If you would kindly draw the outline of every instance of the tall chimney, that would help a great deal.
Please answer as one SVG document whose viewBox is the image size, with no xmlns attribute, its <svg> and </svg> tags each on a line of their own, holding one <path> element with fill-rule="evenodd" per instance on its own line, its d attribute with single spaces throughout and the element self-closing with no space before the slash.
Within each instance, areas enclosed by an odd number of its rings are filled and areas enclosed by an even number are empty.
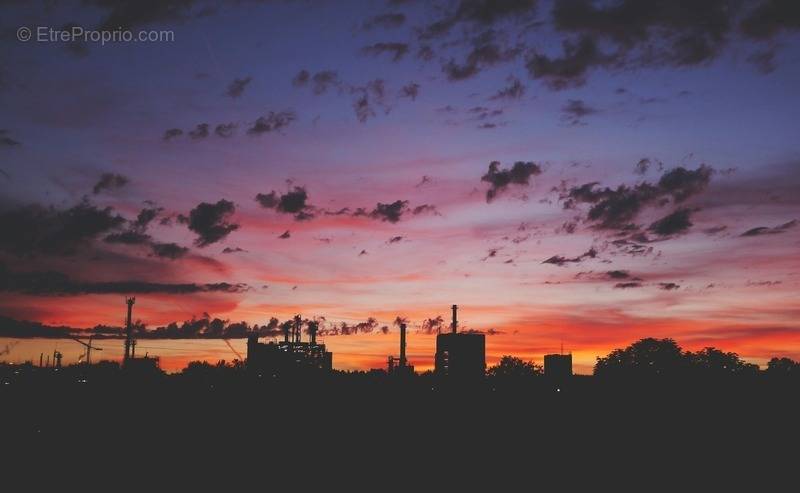
<svg viewBox="0 0 800 493">
<path fill-rule="evenodd" d="M 452 320 L 451 329 L 454 334 L 457 332 L 458 321 L 457 320 L 457 312 L 458 306 L 454 304 L 453 306 L 452 304 Z"/>
<path fill-rule="evenodd" d="M 308 330 L 310 337 L 310 341 L 311 345 L 316 345 L 316 337 L 318 329 L 318 322 L 315 320 L 313 320 L 308 322 Z"/>
<path fill-rule="evenodd" d="M 127 309 L 126 326 L 126 337 L 124 346 L 125 350 L 123 363 L 125 363 L 129 360 L 131 356 L 132 340 L 132 307 L 135 302 L 135 297 L 126 298 Z"/>
<path fill-rule="evenodd" d="M 284 333 L 284 339 L 285 343 L 289 343 L 290 341 L 290 331 L 293 331 L 292 326 L 288 321 L 283 323 L 281 327 Z"/>
<path fill-rule="evenodd" d="M 407 327 L 405 323 L 400 323 L 400 362 L 399 364 L 401 368 L 406 368 L 406 329 Z"/>
<path fill-rule="evenodd" d="M 294 325 L 295 341 L 293 341 L 297 343 L 301 342 L 301 336 L 302 320 L 299 314 L 294 317 Z"/>
</svg>

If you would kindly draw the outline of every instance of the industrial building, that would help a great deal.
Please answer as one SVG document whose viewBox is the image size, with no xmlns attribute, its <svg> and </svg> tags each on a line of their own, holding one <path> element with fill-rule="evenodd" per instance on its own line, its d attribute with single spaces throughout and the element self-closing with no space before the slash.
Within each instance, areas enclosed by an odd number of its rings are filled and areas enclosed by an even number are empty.
<svg viewBox="0 0 800 493">
<path fill-rule="evenodd" d="M 572 355 L 571 354 L 548 354 L 544 356 L 544 371 L 545 377 L 552 379 L 569 379 L 572 375 Z"/>
<path fill-rule="evenodd" d="M 159 365 L 160 361 L 158 357 L 151 357 L 147 354 L 143 357 L 136 358 L 135 349 L 138 341 L 133 337 L 132 320 L 132 309 L 135 302 L 135 297 L 126 298 L 127 310 L 123 359 L 122 368 L 129 372 L 139 375 L 154 374 L 162 373 Z M 87 359 L 89 356 L 89 348 L 92 340 L 87 348 Z"/>
<path fill-rule="evenodd" d="M 247 369 L 262 375 L 282 376 L 293 375 L 306 371 L 319 371 L 330 372 L 332 368 L 332 353 L 327 351 L 325 345 L 315 342 L 319 323 L 313 320 L 308 323 L 309 343 L 301 340 L 302 319 L 298 314 L 293 320 L 283 324 L 284 340 L 279 342 L 271 341 L 267 343 L 259 343 L 257 334 L 249 335 L 247 346 Z"/>
<path fill-rule="evenodd" d="M 437 375 L 453 379 L 465 380 L 480 379 L 484 377 L 486 368 L 485 357 L 485 334 L 470 332 L 458 333 L 457 305 L 452 305 L 452 313 L 451 332 L 437 335 L 436 342 L 435 371 Z"/>
</svg>

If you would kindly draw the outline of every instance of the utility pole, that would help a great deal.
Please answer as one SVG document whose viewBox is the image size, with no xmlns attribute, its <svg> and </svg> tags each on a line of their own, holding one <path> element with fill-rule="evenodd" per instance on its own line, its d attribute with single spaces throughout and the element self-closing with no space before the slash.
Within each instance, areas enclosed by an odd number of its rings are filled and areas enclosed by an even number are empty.
<svg viewBox="0 0 800 493">
<path fill-rule="evenodd" d="M 93 349 L 98 350 L 102 350 L 102 348 L 93 346 L 92 343 L 93 335 L 88 338 L 88 344 L 84 342 L 79 339 L 73 337 L 73 341 L 74 340 L 79 343 L 86 347 L 86 364 L 89 365 L 91 364 L 91 352 Z"/>
</svg>

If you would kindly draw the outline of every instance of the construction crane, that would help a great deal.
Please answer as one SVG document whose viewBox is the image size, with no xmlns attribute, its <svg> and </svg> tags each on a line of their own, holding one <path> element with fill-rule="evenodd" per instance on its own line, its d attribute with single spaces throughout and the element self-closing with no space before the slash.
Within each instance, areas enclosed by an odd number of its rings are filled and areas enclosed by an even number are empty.
<svg viewBox="0 0 800 493">
<path fill-rule="evenodd" d="M 90 358 L 92 350 L 97 350 L 102 351 L 102 348 L 98 347 L 92 345 L 93 336 L 88 337 L 88 343 L 84 342 L 81 340 L 73 337 L 72 339 L 86 347 L 86 361 L 87 365 L 91 364 L 91 358 Z"/>
<path fill-rule="evenodd" d="M 229 339 L 223 339 L 223 340 L 237 357 L 240 361 L 244 362 L 244 359 L 241 354 L 234 347 L 230 342 Z"/>
</svg>

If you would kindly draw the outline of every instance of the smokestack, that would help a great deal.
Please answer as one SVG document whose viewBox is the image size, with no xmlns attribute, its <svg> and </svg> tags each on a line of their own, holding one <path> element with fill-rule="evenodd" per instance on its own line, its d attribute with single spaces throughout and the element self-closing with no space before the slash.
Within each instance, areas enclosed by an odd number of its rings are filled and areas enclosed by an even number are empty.
<svg viewBox="0 0 800 493">
<path fill-rule="evenodd" d="M 458 306 L 454 304 L 453 306 L 452 304 L 452 319 L 451 330 L 454 335 L 457 331 L 458 322 L 457 319 L 457 312 Z"/>
<path fill-rule="evenodd" d="M 294 327 L 295 341 L 293 341 L 297 343 L 301 342 L 301 334 L 302 320 L 299 314 L 294 317 Z"/>
<path fill-rule="evenodd" d="M 318 328 L 318 322 L 315 320 L 313 320 L 308 322 L 308 330 L 310 337 L 310 341 L 311 345 L 316 345 L 316 336 Z"/>
<path fill-rule="evenodd" d="M 406 329 L 407 327 L 405 323 L 400 323 L 400 362 L 399 364 L 401 368 L 406 368 Z"/>
<path fill-rule="evenodd" d="M 130 298 L 126 298 L 127 309 L 126 326 L 126 337 L 124 345 L 125 350 L 123 363 L 125 363 L 129 360 L 131 356 L 132 338 L 132 307 L 135 302 L 135 296 Z"/>
</svg>

